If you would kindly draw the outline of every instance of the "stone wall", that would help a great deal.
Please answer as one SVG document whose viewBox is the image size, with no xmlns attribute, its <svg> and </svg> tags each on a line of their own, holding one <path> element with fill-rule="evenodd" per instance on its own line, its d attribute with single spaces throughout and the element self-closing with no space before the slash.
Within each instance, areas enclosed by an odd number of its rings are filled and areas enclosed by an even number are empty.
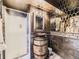
<svg viewBox="0 0 79 59">
<path fill-rule="evenodd" d="M 52 44 L 53 51 L 55 48 L 55 52 L 65 59 L 79 59 L 79 55 L 78 57 L 79 53 L 79 42 L 78 44 L 79 40 L 79 39 L 73 39 L 61 37 L 56 36 L 52 36 L 51 38 Z"/>
</svg>

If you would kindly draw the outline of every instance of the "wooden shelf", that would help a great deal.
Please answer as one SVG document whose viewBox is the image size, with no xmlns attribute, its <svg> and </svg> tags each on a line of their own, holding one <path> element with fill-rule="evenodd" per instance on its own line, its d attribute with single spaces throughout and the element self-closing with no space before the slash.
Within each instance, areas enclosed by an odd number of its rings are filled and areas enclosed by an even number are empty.
<svg viewBox="0 0 79 59">
<path fill-rule="evenodd" d="M 51 35 L 64 37 L 75 39 L 79 39 L 79 33 L 67 33 L 59 32 L 55 32 L 51 31 L 51 33 L 50 31 Z"/>
</svg>

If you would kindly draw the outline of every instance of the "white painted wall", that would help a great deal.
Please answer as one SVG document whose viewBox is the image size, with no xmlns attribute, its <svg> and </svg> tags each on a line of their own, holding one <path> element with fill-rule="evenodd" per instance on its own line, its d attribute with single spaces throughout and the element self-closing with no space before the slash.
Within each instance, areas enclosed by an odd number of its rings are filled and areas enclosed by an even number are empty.
<svg viewBox="0 0 79 59">
<path fill-rule="evenodd" d="M 3 35 L 2 26 L 2 22 L 3 22 L 1 18 L 0 19 L 0 43 L 3 42 Z"/>
</svg>

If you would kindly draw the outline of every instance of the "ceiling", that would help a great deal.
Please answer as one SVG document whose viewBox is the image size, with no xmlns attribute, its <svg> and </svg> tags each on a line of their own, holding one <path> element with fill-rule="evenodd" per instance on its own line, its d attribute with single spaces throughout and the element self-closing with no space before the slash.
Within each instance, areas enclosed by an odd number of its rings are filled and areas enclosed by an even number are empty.
<svg viewBox="0 0 79 59">
<path fill-rule="evenodd" d="M 46 11 L 49 11 L 51 13 L 55 13 L 57 15 L 58 14 L 59 15 L 63 15 L 64 13 L 68 15 L 69 15 L 69 17 L 77 15 L 79 15 L 79 0 L 3 0 L 3 4 L 7 6 L 12 8 L 26 11 L 26 9 L 28 6 L 28 4 L 32 5 L 36 7 L 38 7 L 39 4 L 40 6 L 40 8 Z M 57 10 L 57 11 L 56 12 L 56 10 Z M 58 12 L 59 11 L 61 12 Z"/>
<path fill-rule="evenodd" d="M 7 6 L 7 7 L 19 10 L 24 11 L 26 11 L 28 9 L 29 5 L 33 6 L 34 7 L 39 8 L 43 10 L 52 14 L 53 13 L 59 15 L 61 15 L 66 14 L 51 4 L 44 0 L 3 0 L 3 5 Z"/>
<path fill-rule="evenodd" d="M 67 14 L 71 15 L 71 13 L 74 17 L 75 14 L 79 14 L 79 0 L 46 0 L 47 2 L 53 5 L 63 11 Z"/>
</svg>

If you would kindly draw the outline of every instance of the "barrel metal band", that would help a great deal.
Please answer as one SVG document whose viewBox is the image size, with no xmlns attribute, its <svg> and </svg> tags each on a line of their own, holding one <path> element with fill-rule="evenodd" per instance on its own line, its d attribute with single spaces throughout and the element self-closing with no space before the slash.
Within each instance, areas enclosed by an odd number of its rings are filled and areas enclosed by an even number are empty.
<svg viewBox="0 0 79 59">
<path fill-rule="evenodd" d="M 44 56 L 48 54 L 46 53 L 42 55 L 39 55 L 35 53 L 32 53 L 38 56 Z"/>
<path fill-rule="evenodd" d="M 41 47 L 49 45 L 47 43 L 43 45 L 39 45 L 33 44 L 35 46 Z"/>
</svg>

